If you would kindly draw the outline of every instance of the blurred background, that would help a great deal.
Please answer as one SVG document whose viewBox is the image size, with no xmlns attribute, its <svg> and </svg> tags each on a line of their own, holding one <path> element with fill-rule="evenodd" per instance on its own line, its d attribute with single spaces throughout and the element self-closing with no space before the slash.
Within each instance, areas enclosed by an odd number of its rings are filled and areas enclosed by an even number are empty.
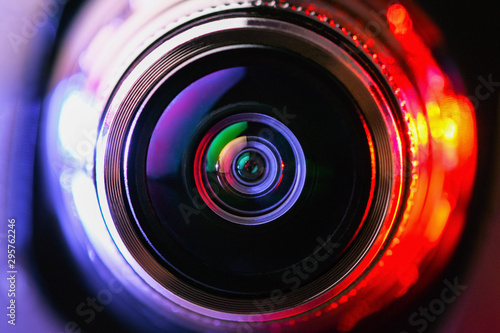
<svg viewBox="0 0 500 333">
<path fill-rule="evenodd" d="M 57 23 L 66 3 L 70 11 L 78 7 L 81 1 L 71 0 L 25 0 L 9 1 L 1 0 L 0 5 L 0 294 L 0 332 L 31 332 L 35 327 L 37 332 L 77 332 L 55 306 L 49 294 L 62 291 L 44 290 L 44 284 L 39 283 L 44 263 L 35 261 L 38 256 L 32 256 L 33 226 L 38 220 L 32 209 L 33 197 L 34 154 L 36 145 L 37 125 L 43 90 L 50 71 L 49 65 L 53 57 L 52 46 L 57 36 L 58 25 L 67 25 L 67 19 Z M 449 53 L 462 73 L 469 96 L 477 98 L 479 169 L 468 225 L 462 244 L 445 276 L 451 281 L 456 277 L 459 283 L 468 287 L 448 308 L 443 315 L 430 322 L 426 331 L 447 332 L 500 332 L 500 235 L 500 130 L 500 38 L 497 33 L 500 29 L 500 3 L 486 1 L 416 0 L 443 30 Z M 8 325 L 6 316 L 7 296 L 7 219 L 16 218 L 17 233 L 16 238 L 18 274 L 16 295 L 17 305 L 16 327 Z M 428 306 L 429 302 L 439 297 L 444 285 L 438 285 L 421 299 L 422 306 Z M 416 327 L 410 327 L 407 317 L 394 319 L 401 324 L 401 331 L 414 332 Z M 57 232 L 48 228 L 42 232 Z M 47 8 L 52 8 L 51 14 L 47 15 Z M 105 313 L 101 320 L 105 322 L 107 318 Z M 51 260 L 61 260 L 62 255 Z M 418 304 L 413 311 L 419 311 Z"/>
</svg>

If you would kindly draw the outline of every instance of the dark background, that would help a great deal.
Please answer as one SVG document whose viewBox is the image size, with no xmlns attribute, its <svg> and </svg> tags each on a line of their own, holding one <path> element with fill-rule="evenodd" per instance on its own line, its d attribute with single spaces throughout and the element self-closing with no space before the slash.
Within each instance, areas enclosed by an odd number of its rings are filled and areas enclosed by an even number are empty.
<svg viewBox="0 0 500 333">
<path fill-rule="evenodd" d="M 455 259 L 459 280 L 463 280 L 468 287 L 457 303 L 448 312 L 442 322 L 440 332 L 500 332 L 500 322 L 498 315 L 500 311 L 500 217 L 498 210 L 500 203 L 499 162 L 499 95 L 500 87 L 496 89 L 487 100 L 481 101 L 476 111 L 479 137 L 478 149 L 480 170 L 476 182 L 475 195 L 469 218 L 469 222 L 465 240 Z M 474 96 L 476 88 L 480 85 L 479 77 L 487 78 L 491 75 L 494 82 L 500 82 L 500 3 L 495 1 L 453 1 L 447 0 L 433 1 L 423 0 L 418 2 L 441 28 L 445 35 L 448 49 L 464 78 L 470 96 Z"/>
</svg>

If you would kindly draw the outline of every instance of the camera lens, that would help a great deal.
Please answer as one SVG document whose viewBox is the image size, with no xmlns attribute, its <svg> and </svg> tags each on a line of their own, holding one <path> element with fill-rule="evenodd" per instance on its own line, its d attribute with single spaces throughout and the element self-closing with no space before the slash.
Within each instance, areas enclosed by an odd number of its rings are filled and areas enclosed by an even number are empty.
<svg viewBox="0 0 500 333">
<path fill-rule="evenodd" d="M 395 97 L 382 72 L 369 72 L 371 57 L 352 58 L 336 35 L 324 35 L 323 23 L 317 22 L 310 26 L 292 11 L 280 11 L 280 20 L 272 19 L 276 8 L 257 5 L 244 8 L 235 7 L 235 12 L 216 9 L 203 20 L 193 20 L 158 41 L 137 59 L 115 89 L 107 104 L 96 152 L 96 182 L 108 229 L 120 236 L 119 249 L 136 259 L 128 260 L 148 283 L 156 286 L 165 298 L 173 297 L 202 313 L 209 312 L 217 317 L 233 320 L 240 315 L 250 318 L 256 310 L 257 301 L 279 291 L 286 299 L 263 314 L 271 318 L 278 313 L 309 310 L 322 300 L 316 295 L 334 294 L 364 273 L 384 243 L 379 234 L 389 231 L 397 213 L 402 189 L 407 176 L 402 174 L 404 152 L 398 121 L 392 111 Z"/>
<path fill-rule="evenodd" d="M 367 135 L 358 106 L 352 96 L 335 77 L 299 55 L 266 48 L 246 48 L 219 52 L 192 63 L 162 84 L 144 105 L 144 116 L 136 125 L 138 136 L 132 138 L 131 142 L 147 142 L 146 189 L 132 192 L 139 203 L 142 199 L 145 218 L 138 218 L 141 229 L 165 265 L 188 283 L 216 293 L 226 293 L 236 297 L 263 296 L 278 288 L 291 289 L 295 284 L 283 285 L 282 276 L 295 265 L 319 251 L 319 235 L 335 244 L 324 263 L 302 284 L 308 284 L 327 272 L 346 250 L 361 226 L 371 193 L 372 163 Z M 133 145 L 131 161 L 142 160 L 134 153 L 142 150 Z M 150 122 L 155 124 L 152 132 L 145 130 Z"/>
</svg>

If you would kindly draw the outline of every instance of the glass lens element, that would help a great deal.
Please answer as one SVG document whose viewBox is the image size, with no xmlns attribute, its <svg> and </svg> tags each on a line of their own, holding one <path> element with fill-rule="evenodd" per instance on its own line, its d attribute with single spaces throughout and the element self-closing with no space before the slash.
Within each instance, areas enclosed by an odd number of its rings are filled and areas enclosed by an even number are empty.
<svg viewBox="0 0 500 333">
<path fill-rule="evenodd" d="M 262 155 L 258 151 L 250 150 L 245 150 L 239 155 L 234 163 L 238 180 L 245 184 L 258 182 L 262 177 L 266 169 L 266 162 Z"/>
<path fill-rule="evenodd" d="M 194 175 L 197 188 L 203 200 L 217 215 L 231 222 L 246 225 L 256 225 L 270 222 L 286 213 L 297 201 L 305 184 L 306 168 L 305 156 L 297 139 L 289 129 L 275 118 L 259 113 L 240 113 L 224 119 L 211 128 L 202 140 L 195 158 Z M 257 108 L 257 105 L 234 104 L 223 111 L 232 113 L 237 110 Z"/>
<path fill-rule="evenodd" d="M 181 70 L 160 86 L 144 107 L 154 126 L 134 141 L 147 140 L 146 186 L 147 192 L 143 208 L 152 212 L 138 220 L 149 245 L 167 268 L 186 282 L 213 293 L 234 297 L 264 297 L 275 289 L 290 291 L 314 281 L 332 268 L 344 253 L 362 226 L 370 197 L 372 182 L 372 161 L 365 127 L 358 107 L 352 97 L 336 78 L 315 64 L 295 55 L 276 50 L 250 49 L 225 51 L 205 57 Z M 316 254 L 325 259 L 297 285 L 292 273 L 298 264 Z M 325 253 L 324 242 L 330 245 Z"/>
</svg>

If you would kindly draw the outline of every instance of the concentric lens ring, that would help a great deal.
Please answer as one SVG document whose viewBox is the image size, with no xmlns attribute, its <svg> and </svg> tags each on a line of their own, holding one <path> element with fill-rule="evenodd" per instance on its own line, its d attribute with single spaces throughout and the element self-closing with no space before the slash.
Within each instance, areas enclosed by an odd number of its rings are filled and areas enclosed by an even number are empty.
<svg viewBox="0 0 500 333">
<path fill-rule="evenodd" d="M 273 117 L 258 113 L 241 113 L 225 118 L 210 129 L 203 139 L 197 151 L 195 159 L 194 176 L 197 188 L 203 200 L 212 211 L 221 217 L 231 222 L 244 225 L 259 225 L 271 222 L 284 214 L 293 206 L 300 196 L 306 179 L 306 165 L 304 153 L 299 142 L 293 133 L 282 123 Z M 260 176 L 254 182 L 243 179 L 238 175 L 237 162 L 246 153 L 252 153 L 259 157 L 265 165 Z M 244 202 L 254 203 L 262 209 L 245 208 Z M 235 196 L 241 199 L 235 204 Z"/>
</svg>

